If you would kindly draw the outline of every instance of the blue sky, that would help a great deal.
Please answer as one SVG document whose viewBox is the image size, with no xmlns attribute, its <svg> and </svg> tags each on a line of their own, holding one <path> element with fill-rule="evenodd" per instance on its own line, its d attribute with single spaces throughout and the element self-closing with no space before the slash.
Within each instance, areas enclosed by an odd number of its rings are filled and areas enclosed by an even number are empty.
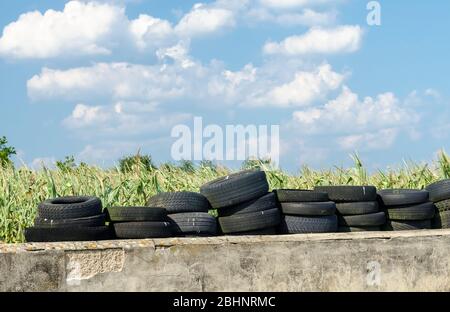
<svg viewBox="0 0 450 312">
<path fill-rule="evenodd" d="M 430 162 L 441 148 L 448 149 L 450 112 L 448 86 L 450 43 L 448 39 L 450 3 L 443 1 L 381 1 L 381 26 L 369 26 L 366 22 L 368 1 L 355 0 L 321 1 L 302 0 L 206 1 L 201 4 L 194 1 L 163 1 L 145 0 L 123 1 L 23 1 L 0 1 L 0 96 L 1 102 L 0 131 L 19 152 L 16 163 L 37 167 L 42 163 L 51 163 L 68 155 L 74 155 L 77 160 L 110 167 L 120 157 L 138 151 L 151 154 L 156 162 L 171 161 L 171 129 L 177 124 L 192 125 L 193 116 L 202 116 L 204 124 L 257 124 L 280 124 L 280 166 L 293 172 L 304 164 L 319 168 L 351 164 L 349 154 L 357 150 L 370 169 L 399 165 L 403 159 Z"/>
</svg>

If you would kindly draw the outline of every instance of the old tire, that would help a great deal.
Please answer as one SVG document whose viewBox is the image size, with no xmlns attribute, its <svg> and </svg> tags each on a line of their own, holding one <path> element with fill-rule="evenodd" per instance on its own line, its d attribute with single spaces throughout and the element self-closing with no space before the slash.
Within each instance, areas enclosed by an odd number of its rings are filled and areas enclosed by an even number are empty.
<svg viewBox="0 0 450 312">
<path fill-rule="evenodd" d="M 336 204 L 333 202 L 308 202 L 310 203 L 302 202 L 297 202 L 293 203 L 281 203 L 281 209 L 284 214 L 289 215 L 312 216 L 328 216 L 336 214 Z"/>
<path fill-rule="evenodd" d="M 403 231 L 418 230 L 431 229 L 431 224 L 432 226 L 431 220 L 423 220 L 421 221 L 389 221 L 383 228 L 383 230 L 388 231 Z"/>
<path fill-rule="evenodd" d="M 328 202 L 329 198 L 327 193 L 309 190 L 297 190 L 279 189 L 274 191 L 277 196 L 279 202 L 283 203 L 286 202 Z"/>
<path fill-rule="evenodd" d="M 383 205 L 387 207 L 394 206 L 401 206 L 421 204 L 429 201 L 429 195 L 428 191 L 424 190 L 395 189 L 389 189 L 385 190 L 378 191 L 381 198 Z"/>
<path fill-rule="evenodd" d="M 25 237 L 27 242 L 52 242 L 75 241 L 94 241 L 114 239 L 113 233 L 110 227 L 104 226 L 100 226 L 98 227 L 44 227 L 46 228 L 38 227 L 33 227 L 25 229 Z"/>
<path fill-rule="evenodd" d="M 363 202 L 341 203 L 337 203 L 336 206 L 337 211 L 342 215 L 346 216 L 357 215 L 371 214 L 379 212 L 379 206 L 378 202 L 374 201 L 370 201 L 372 202 Z"/>
<path fill-rule="evenodd" d="M 448 199 L 450 199 L 450 179 L 446 179 L 446 180 L 439 181 L 430 185 L 426 187 L 426 189 L 429 193 L 430 200 L 433 202 L 437 202 L 442 201 Z"/>
<path fill-rule="evenodd" d="M 232 206 L 249 201 L 262 196 L 268 192 L 269 188 L 265 172 L 263 171 L 257 171 L 249 170 L 225 176 L 207 183 L 200 188 L 200 192 L 208 199 L 214 209 L 220 209 L 226 207 Z"/>
<path fill-rule="evenodd" d="M 330 216 L 317 217 L 297 216 L 291 216 L 285 215 L 282 219 L 280 227 L 280 232 L 286 234 L 296 234 L 319 233 L 326 233 L 337 232 L 338 226 L 337 217 L 336 215 Z"/>
<path fill-rule="evenodd" d="M 180 213 L 168 215 L 168 220 L 172 225 L 173 235 L 217 235 L 217 223 L 216 218 L 212 216 L 207 213 Z"/>
<path fill-rule="evenodd" d="M 95 227 L 104 226 L 106 218 L 105 214 L 101 214 L 99 215 L 81 218 L 71 219 L 43 219 L 38 216 L 35 220 L 35 226 L 40 228 L 57 227 Z"/>
<path fill-rule="evenodd" d="M 435 207 L 433 203 L 430 202 L 422 204 L 407 207 L 395 208 L 391 208 L 386 210 L 387 215 L 390 220 L 410 221 L 429 220 L 433 218 L 435 214 Z"/>
<path fill-rule="evenodd" d="M 156 207 L 165 208 L 168 214 L 187 212 L 208 212 L 209 209 L 211 209 L 210 205 L 207 199 L 202 195 L 198 193 L 192 192 L 168 192 L 164 193 L 160 193 L 150 198 L 147 203 L 147 206 L 152 207 Z"/>
<path fill-rule="evenodd" d="M 38 207 L 38 216 L 42 219 L 49 219 L 53 220 L 60 219 L 73 219 L 99 215 L 102 213 L 102 204 L 99 198 L 87 196 L 67 196 L 43 201 Z"/>
<path fill-rule="evenodd" d="M 269 193 L 256 199 L 233 206 L 217 210 L 219 217 L 226 216 L 236 215 L 255 212 L 273 209 L 277 207 L 277 202 L 276 197 L 274 193 Z"/>
<path fill-rule="evenodd" d="M 343 233 L 358 232 L 374 232 L 381 231 L 381 227 L 379 226 L 355 227 L 339 226 L 338 231 Z"/>
<path fill-rule="evenodd" d="M 438 211 L 432 221 L 432 228 L 437 229 L 449 229 L 450 227 L 450 211 Z"/>
<path fill-rule="evenodd" d="M 275 227 L 279 225 L 281 217 L 280 211 L 277 208 L 273 209 L 245 214 L 233 215 L 225 217 L 218 218 L 221 229 L 224 234 L 240 232 L 244 232 L 262 229 Z"/>
<path fill-rule="evenodd" d="M 335 202 L 359 202 L 376 201 L 377 196 L 377 192 L 375 186 L 318 186 L 314 190 L 328 193 L 329 199 Z"/>
<path fill-rule="evenodd" d="M 125 222 L 121 223 L 117 223 L 113 224 L 115 234 L 118 238 L 127 239 L 134 239 L 157 238 L 161 238 L 170 237 L 172 234 L 172 227 L 171 223 L 167 222 Z"/>
<path fill-rule="evenodd" d="M 167 213 L 166 209 L 162 208 L 150 207 L 111 207 L 106 209 L 107 213 L 108 220 L 112 222 L 121 222 L 144 221 L 166 221 Z"/>
<path fill-rule="evenodd" d="M 386 222 L 386 216 L 384 212 L 378 212 L 378 213 L 362 215 L 348 216 L 339 216 L 339 225 L 351 227 L 357 227 L 376 226 L 380 226 L 385 224 Z"/>
<path fill-rule="evenodd" d="M 438 210 L 439 211 L 443 212 L 445 211 L 449 211 L 450 209 L 450 200 L 445 200 L 437 202 L 436 201 L 435 205 Z"/>
</svg>

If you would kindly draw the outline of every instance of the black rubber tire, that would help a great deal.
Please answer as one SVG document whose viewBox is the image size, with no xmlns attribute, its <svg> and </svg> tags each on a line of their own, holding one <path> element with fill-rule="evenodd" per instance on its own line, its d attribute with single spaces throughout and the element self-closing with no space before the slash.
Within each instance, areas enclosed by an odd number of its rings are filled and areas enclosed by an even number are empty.
<svg viewBox="0 0 450 312">
<path fill-rule="evenodd" d="M 276 193 L 279 202 L 283 203 L 284 202 L 328 202 L 329 200 L 328 194 L 324 192 L 320 192 L 309 190 L 298 190 L 281 189 L 273 191 Z"/>
<path fill-rule="evenodd" d="M 234 233 L 230 233 L 226 235 L 235 236 L 249 236 L 256 235 L 254 236 L 263 235 L 276 235 L 278 232 L 276 227 L 272 227 L 272 228 L 261 229 L 257 230 L 242 232 Z"/>
<path fill-rule="evenodd" d="M 38 209 L 38 216 L 42 219 L 50 219 L 54 220 L 59 219 L 73 219 L 87 217 L 102 214 L 102 204 L 100 199 L 96 197 L 86 196 L 68 196 L 46 200 L 39 204 Z"/>
<path fill-rule="evenodd" d="M 71 219 L 43 219 L 38 216 L 35 220 L 35 227 L 46 228 L 51 227 L 49 228 L 58 227 L 95 227 L 104 226 L 106 218 L 105 214 L 100 214 L 100 215 L 81 218 Z"/>
<path fill-rule="evenodd" d="M 373 186 L 319 186 L 314 188 L 316 189 L 314 190 L 328 193 L 329 199 L 337 203 L 342 202 L 359 202 L 376 201 L 377 195 L 377 189 Z"/>
<path fill-rule="evenodd" d="M 384 225 L 386 222 L 386 216 L 384 212 L 377 212 L 379 213 L 361 215 L 345 216 L 339 216 L 339 225 L 343 226 L 354 227 L 380 226 Z"/>
<path fill-rule="evenodd" d="M 439 212 L 439 210 L 432 221 L 432 228 L 437 229 L 449 229 L 450 227 L 450 211 L 443 211 Z"/>
<path fill-rule="evenodd" d="M 173 234 L 176 235 L 200 235 L 204 234 L 211 235 L 217 235 L 217 223 L 216 218 L 212 216 L 207 213 L 180 213 L 168 215 L 168 221 L 172 224 Z"/>
<path fill-rule="evenodd" d="M 380 226 L 356 227 L 352 227 L 340 226 L 338 229 L 338 231 L 343 233 L 360 232 L 374 232 L 381 231 L 381 227 Z"/>
<path fill-rule="evenodd" d="M 436 202 L 443 201 L 443 200 L 450 199 L 450 179 L 446 179 L 446 180 L 439 181 L 432 184 L 431 184 L 425 188 L 429 193 L 429 197 L 432 202 Z"/>
<path fill-rule="evenodd" d="M 146 221 L 166 221 L 167 216 L 167 212 L 165 208 L 147 207 L 110 207 L 106 209 L 107 215 L 108 220 L 112 222 L 123 222 Z"/>
<path fill-rule="evenodd" d="M 431 220 L 422 220 L 420 221 L 389 221 L 383 228 L 384 231 L 399 231 L 418 230 L 432 229 L 432 224 Z"/>
<path fill-rule="evenodd" d="M 277 208 L 278 204 L 274 193 L 269 193 L 261 197 L 250 201 L 233 206 L 217 210 L 218 216 L 222 217 L 223 216 L 227 216 L 236 215 L 254 212 L 262 211 Z"/>
<path fill-rule="evenodd" d="M 129 222 L 117 223 L 113 224 L 114 231 L 117 238 L 128 239 L 134 239 L 157 238 L 164 238 L 172 236 L 172 224 L 169 222 Z"/>
<path fill-rule="evenodd" d="M 422 204 L 407 207 L 395 208 L 390 208 L 386 210 L 387 216 L 389 220 L 408 221 L 412 221 L 429 220 L 433 218 L 435 214 L 435 207 L 433 203 L 430 202 Z"/>
<path fill-rule="evenodd" d="M 282 219 L 280 227 L 280 232 L 284 234 L 297 234 L 320 233 L 328 233 L 337 232 L 338 228 L 338 223 L 336 215 L 330 216 L 314 217 L 300 216 L 291 216 L 285 215 Z"/>
<path fill-rule="evenodd" d="M 249 170 L 222 177 L 207 183 L 200 188 L 200 192 L 208 199 L 214 209 L 220 209 L 226 207 L 233 206 L 242 203 L 247 202 L 265 195 L 269 191 L 269 186 L 267 181 L 265 171 L 260 171 Z"/>
<path fill-rule="evenodd" d="M 25 237 L 27 242 L 53 242 L 76 241 L 90 241 L 109 240 L 115 238 L 114 234 L 110 227 L 106 226 L 101 226 L 99 227 L 50 227 L 52 228 L 33 227 L 25 229 Z"/>
<path fill-rule="evenodd" d="M 345 216 L 358 215 L 371 214 L 379 212 L 380 210 L 378 202 L 374 201 L 370 201 L 372 202 L 362 202 L 342 203 L 338 203 L 336 204 L 336 208 L 339 213 L 340 214 Z"/>
<path fill-rule="evenodd" d="M 435 205 L 438 211 L 442 211 L 440 212 L 446 211 L 450 211 L 450 200 L 444 200 L 442 201 L 436 202 Z"/>
<path fill-rule="evenodd" d="M 211 207 L 207 199 L 201 194 L 193 192 L 174 192 L 170 193 L 169 192 L 165 193 L 160 193 L 150 198 L 147 203 L 147 206 L 165 208 L 168 214 L 188 212 L 208 212 L 211 208 Z"/>
<path fill-rule="evenodd" d="M 429 201 L 429 195 L 428 191 L 424 190 L 395 189 L 389 189 L 385 190 L 382 190 L 378 192 L 380 196 L 382 202 L 385 207 L 398 206 L 414 205 L 424 203 Z"/>
<path fill-rule="evenodd" d="M 268 210 L 244 214 L 234 215 L 225 217 L 221 217 L 218 219 L 222 232 L 225 234 L 240 232 L 244 232 L 262 229 L 275 227 L 280 224 L 281 216 L 279 209 L 271 209 Z"/>
<path fill-rule="evenodd" d="M 281 209 L 284 214 L 289 215 L 312 216 L 328 216 L 336 214 L 336 204 L 333 202 L 308 202 L 310 203 L 302 202 L 297 202 L 293 203 L 281 203 Z"/>
</svg>

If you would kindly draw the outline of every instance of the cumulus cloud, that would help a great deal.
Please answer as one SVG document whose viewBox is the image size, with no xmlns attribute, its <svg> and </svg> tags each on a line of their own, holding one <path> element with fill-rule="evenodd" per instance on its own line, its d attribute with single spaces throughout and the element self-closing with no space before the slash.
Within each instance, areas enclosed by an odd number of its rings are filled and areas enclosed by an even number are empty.
<svg viewBox="0 0 450 312">
<path fill-rule="evenodd" d="M 113 32 L 121 32 L 122 25 L 125 21 L 123 8 L 103 3 L 85 3 L 78 1 L 70 1 L 65 6 L 63 11 L 48 10 L 43 14 L 37 11 L 21 14 L 18 20 L 6 26 L 0 39 L 0 55 L 11 56 L 17 58 L 46 58 L 58 56 L 64 54 L 111 54 L 109 40 Z"/>
<path fill-rule="evenodd" d="M 159 101 L 181 96 L 185 93 L 185 87 L 190 82 L 186 80 L 187 72 L 184 77 L 179 72 L 184 68 L 177 66 L 162 67 L 158 65 L 138 65 L 126 63 L 98 63 L 92 66 L 76 68 L 65 70 L 57 70 L 45 68 L 40 73 L 31 78 L 27 83 L 28 94 L 32 100 L 39 100 L 55 98 L 62 98 L 74 100 L 83 100 L 95 97 L 105 97 L 113 99 L 128 100 L 146 100 Z"/>
<path fill-rule="evenodd" d="M 309 5 L 314 5 L 328 3 L 333 2 L 330 0 L 259 0 L 260 4 L 264 6 L 276 9 L 290 9 L 298 7 L 303 7 Z"/>
<path fill-rule="evenodd" d="M 341 148 L 351 150 L 364 145 L 365 148 L 376 149 L 390 146 L 395 140 L 400 130 L 407 130 L 415 125 L 419 120 L 419 115 L 410 109 L 395 97 L 394 93 L 386 93 L 378 95 L 376 98 L 368 97 L 360 100 L 358 95 L 354 93 L 347 87 L 343 87 L 342 93 L 335 99 L 328 102 L 322 107 L 315 107 L 299 111 L 293 112 L 293 120 L 296 126 L 300 128 L 302 132 L 310 135 L 325 134 L 332 134 L 338 136 L 338 143 Z"/>
<path fill-rule="evenodd" d="M 182 35 L 190 37 L 214 32 L 225 27 L 233 26 L 235 22 L 233 12 L 229 10 L 221 8 L 208 7 L 203 4 L 196 4 L 191 11 L 182 17 L 175 29 L 176 32 Z"/>
<path fill-rule="evenodd" d="M 348 53 L 355 52 L 360 48 L 363 32 L 360 26 L 339 26 L 339 27 L 328 29 L 314 27 L 306 33 L 302 35 L 288 37 L 280 42 L 267 42 L 264 46 L 263 51 L 267 54 L 297 55 L 318 54 L 325 54 Z"/>
<path fill-rule="evenodd" d="M 304 9 L 298 12 L 275 12 L 272 10 L 263 7 L 251 8 L 247 13 L 247 16 L 250 21 L 263 22 L 269 22 L 277 24 L 284 26 L 321 26 L 334 24 L 336 20 L 337 16 L 337 12 L 333 10 L 320 12 L 310 9 Z"/>
<path fill-rule="evenodd" d="M 306 106 L 319 99 L 323 99 L 330 91 L 335 90 L 340 87 L 345 77 L 341 74 L 334 72 L 329 64 L 323 64 L 314 71 L 301 71 L 296 73 L 294 79 L 287 83 L 275 86 L 266 93 L 251 100 L 249 104 L 258 106 L 262 105 L 266 106 L 292 107 L 301 106 Z"/>
<path fill-rule="evenodd" d="M 358 134 L 341 137 L 338 138 L 337 141 L 340 147 L 344 150 L 378 150 L 387 149 L 391 147 L 394 143 L 397 137 L 399 130 L 394 128 L 390 128 L 388 129 L 382 129 L 375 132 Z"/>
<path fill-rule="evenodd" d="M 192 118 L 192 115 L 187 113 L 167 113 L 157 109 L 155 103 L 123 102 L 119 102 L 112 105 L 100 106 L 91 106 L 83 104 L 77 104 L 74 109 L 71 115 L 64 119 L 63 125 L 70 129 L 84 131 L 92 136 L 92 130 L 95 130 L 96 135 L 103 134 L 119 136 L 123 136 L 157 132 L 168 129 L 173 126 Z"/>
<path fill-rule="evenodd" d="M 311 70 L 302 70 L 300 64 L 286 67 L 286 63 L 278 64 L 268 64 L 258 67 L 248 64 L 238 71 L 231 71 L 214 62 L 205 65 L 190 59 L 182 45 L 177 45 L 171 48 L 158 50 L 158 56 L 163 63 L 154 65 L 140 65 L 125 63 L 98 63 L 91 66 L 64 70 L 44 69 L 27 82 L 28 96 L 35 101 L 54 99 L 64 99 L 74 101 L 92 101 L 92 98 L 101 98 L 110 101 L 132 101 L 164 103 L 179 99 L 194 99 L 201 102 L 210 101 L 218 105 L 222 103 L 231 105 L 289 107 L 306 106 L 325 97 L 328 93 L 339 88 L 346 76 L 333 71 L 329 64 L 323 64 Z M 174 61 L 170 63 L 163 62 L 168 58 Z"/>
<path fill-rule="evenodd" d="M 86 2 L 74 0 L 67 3 L 62 11 L 48 10 L 43 14 L 38 11 L 29 12 L 21 15 L 18 20 L 6 26 L 0 39 L 0 56 L 16 58 L 35 58 L 42 59 L 62 56 L 111 54 L 113 49 L 117 49 L 120 46 L 128 48 L 129 41 L 139 50 L 153 49 L 172 45 L 181 39 L 188 40 L 194 37 L 212 33 L 234 24 L 234 13 L 226 9 L 197 4 L 181 18 L 178 24 L 174 26 L 168 21 L 145 14 L 141 14 L 137 19 L 129 20 L 125 13 L 124 7 L 117 3 L 101 2 Z"/>
<path fill-rule="evenodd" d="M 142 50 L 146 49 L 149 47 L 158 47 L 165 44 L 171 41 L 173 33 L 173 29 L 171 23 L 167 21 L 144 14 L 142 14 L 136 19 L 131 21 L 129 25 L 130 34 L 138 48 Z"/>
</svg>

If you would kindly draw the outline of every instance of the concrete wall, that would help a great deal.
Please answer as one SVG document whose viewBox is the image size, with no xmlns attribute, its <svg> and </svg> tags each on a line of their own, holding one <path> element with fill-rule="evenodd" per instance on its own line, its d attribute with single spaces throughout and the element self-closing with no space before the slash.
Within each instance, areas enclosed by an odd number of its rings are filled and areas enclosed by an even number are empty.
<svg viewBox="0 0 450 312">
<path fill-rule="evenodd" d="M 450 230 L 431 231 L 304 235 L 167 239 L 122 241 L 5 245 L 0 245 L 0 291 L 7 291 L 450 291 Z"/>
</svg>

